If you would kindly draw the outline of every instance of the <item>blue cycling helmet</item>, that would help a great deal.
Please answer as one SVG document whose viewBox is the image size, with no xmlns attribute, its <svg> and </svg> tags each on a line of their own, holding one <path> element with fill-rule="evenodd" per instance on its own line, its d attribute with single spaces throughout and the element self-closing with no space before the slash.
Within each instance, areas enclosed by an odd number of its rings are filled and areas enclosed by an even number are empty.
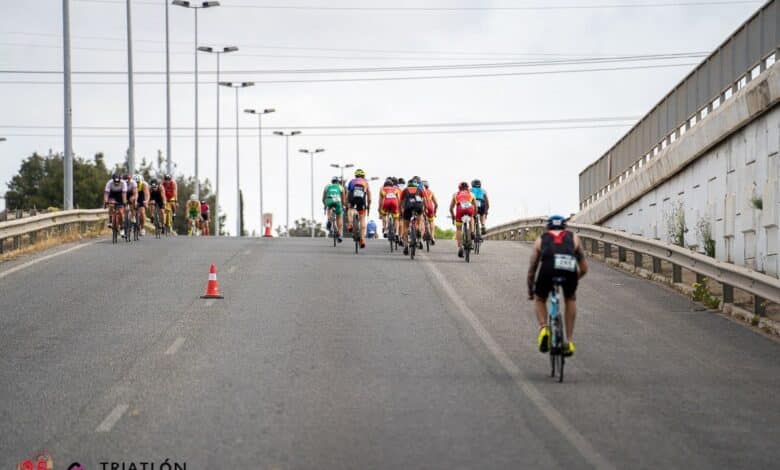
<svg viewBox="0 0 780 470">
<path fill-rule="evenodd" d="M 567 219 L 560 215 L 553 215 L 548 218 L 547 223 L 547 230 L 561 230 L 566 228 L 566 223 Z"/>
</svg>

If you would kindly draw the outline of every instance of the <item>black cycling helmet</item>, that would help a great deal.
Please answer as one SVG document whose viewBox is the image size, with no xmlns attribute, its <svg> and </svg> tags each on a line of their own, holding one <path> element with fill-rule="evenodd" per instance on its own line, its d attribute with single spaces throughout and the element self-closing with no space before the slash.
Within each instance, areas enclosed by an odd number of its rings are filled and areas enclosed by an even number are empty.
<svg viewBox="0 0 780 470">
<path fill-rule="evenodd" d="M 561 230 L 566 228 L 566 224 L 567 220 L 566 218 L 560 215 L 553 215 L 548 218 L 546 225 L 548 230 Z"/>
<path fill-rule="evenodd" d="M 159 183 L 157 179 L 156 178 L 152 178 L 150 182 L 150 185 L 156 187 Z"/>
<path fill-rule="evenodd" d="M 471 183 L 472 187 L 479 188 L 481 187 L 481 181 L 478 179 L 473 179 Z"/>
<path fill-rule="evenodd" d="M 469 188 L 469 186 L 467 182 L 460 182 L 459 185 L 458 189 L 462 191 L 470 189 Z"/>
<path fill-rule="evenodd" d="M 391 182 L 392 180 L 393 185 L 397 185 L 398 183 L 398 178 L 396 177 L 390 177 Z"/>
<path fill-rule="evenodd" d="M 164 180 L 166 180 L 167 181 L 172 179 L 170 174 L 167 174 L 167 172 L 164 176 Z"/>
<path fill-rule="evenodd" d="M 393 186 L 394 184 L 392 178 L 389 178 L 389 177 L 385 180 L 384 185 L 385 186 Z"/>
<path fill-rule="evenodd" d="M 119 182 L 121 179 L 119 174 L 117 173 L 113 173 L 111 177 L 114 182 Z"/>
<path fill-rule="evenodd" d="M 339 184 L 341 181 L 339 176 L 333 176 L 331 179 L 331 183 L 334 184 Z"/>
<path fill-rule="evenodd" d="M 405 182 L 404 178 L 400 177 L 397 180 L 398 184 L 401 185 L 406 184 L 406 180 Z"/>
</svg>

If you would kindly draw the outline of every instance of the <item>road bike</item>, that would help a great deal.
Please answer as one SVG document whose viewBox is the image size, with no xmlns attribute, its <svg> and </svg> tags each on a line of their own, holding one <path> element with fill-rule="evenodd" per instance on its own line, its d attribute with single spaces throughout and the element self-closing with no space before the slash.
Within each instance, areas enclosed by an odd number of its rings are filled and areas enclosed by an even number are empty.
<svg viewBox="0 0 780 470">
<path fill-rule="evenodd" d="M 560 276 L 553 278 L 553 289 L 548 298 L 547 306 L 548 316 L 548 323 L 550 330 L 550 344 L 549 351 L 551 367 L 551 377 L 555 378 L 558 373 L 558 381 L 562 383 L 564 376 L 565 355 L 564 353 L 567 343 L 565 329 L 565 305 L 562 285 L 564 281 Z"/>
<path fill-rule="evenodd" d="M 152 211 L 151 209 L 152 221 L 155 232 L 155 238 L 160 239 L 164 229 L 162 218 L 161 208 L 152 200 Z"/>
<path fill-rule="evenodd" d="M 338 233 L 338 229 L 336 223 L 337 218 L 335 210 L 331 209 L 326 209 L 326 211 L 330 210 L 330 214 L 328 219 L 329 223 L 330 231 L 330 236 L 333 241 L 333 246 L 336 248 L 339 234 Z"/>
<path fill-rule="evenodd" d="M 427 216 L 423 216 L 423 224 L 424 230 L 423 235 L 423 239 L 425 243 L 426 252 L 430 252 L 430 247 L 432 243 L 432 233 L 431 226 L 429 220 Z"/>
<path fill-rule="evenodd" d="M 418 247 L 420 231 L 419 230 L 419 213 L 415 211 L 412 213 L 412 217 L 409 222 L 408 235 L 408 246 L 410 258 L 412 260 L 414 260 L 415 254 Z"/>
<path fill-rule="evenodd" d="M 196 217 L 190 218 L 188 220 L 188 235 L 191 236 L 198 236 L 199 234 L 199 230 L 197 220 L 197 215 Z"/>
<path fill-rule="evenodd" d="M 461 229 L 462 243 L 462 247 L 464 251 L 464 256 L 466 263 L 470 262 L 470 253 L 472 248 L 471 239 L 472 238 L 471 233 L 470 224 L 471 220 L 471 216 L 465 214 L 461 219 L 462 225 Z"/>
<path fill-rule="evenodd" d="M 357 210 L 355 210 L 353 215 L 352 236 L 355 243 L 355 254 L 359 253 L 361 238 L 362 231 L 360 223 L 360 217 Z"/>
<path fill-rule="evenodd" d="M 123 225 L 124 233 L 123 237 L 127 243 L 132 241 L 132 234 L 134 219 L 134 212 L 132 208 L 132 203 L 128 202 L 125 206 L 126 208 L 123 221 Z"/>
<path fill-rule="evenodd" d="M 395 219 L 392 214 L 388 214 L 386 216 L 387 237 L 389 241 L 390 245 L 390 249 L 391 253 L 397 250 L 398 242 L 395 227 Z"/>
<path fill-rule="evenodd" d="M 481 233 L 481 222 L 479 214 L 475 215 L 474 231 L 473 235 L 474 247 L 474 253 L 479 255 L 481 245 L 483 241 Z M 479 207 L 480 201 L 477 202 Z"/>
<path fill-rule="evenodd" d="M 112 244 L 118 243 L 119 233 L 120 229 L 119 224 L 120 211 L 116 208 L 116 204 L 113 202 L 109 202 L 109 220 L 111 221 L 112 235 Z"/>
<path fill-rule="evenodd" d="M 173 209 L 171 201 L 167 201 L 165 205 L 164 210 L 164 217 L 163 222 L 164 228 L 164 232 L 166 236 L 170 236 L 172 232 L 173 228 L 172 226 L 173 222 Z"/>
</svg>

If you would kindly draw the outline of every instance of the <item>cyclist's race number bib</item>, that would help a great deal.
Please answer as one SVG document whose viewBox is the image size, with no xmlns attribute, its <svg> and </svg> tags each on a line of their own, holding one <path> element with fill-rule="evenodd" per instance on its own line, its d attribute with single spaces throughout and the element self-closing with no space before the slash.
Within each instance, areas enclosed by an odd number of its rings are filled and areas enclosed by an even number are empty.
<svg viewBox="0 0 780 470">
<path fill-rule="evenodd" d="M 353 190 L 353 197 L 356 198 L 363 198 L 365 195 L 364 189 L 360 186 L 355 186 Z"/>
<path fill-rule="evenodd" d="M 415 194 L 414 201 L 418 203 L 422 203 L 423 201 L 422 197 L 420 195 L 416 195 Z"/>
<path fill-rule="evenodd" d="M 386 200 L 387 199 L 396 199 L 396 194 L 394 193 L 389 193 L 385 195 Z"/>
<path fill-rule="evenodd" d="M 483 203 L 483 201 L 479 199 L 477 199 L 476 202 L 477 207 L 480 208 L 482 207 Z"/>
<path fill-rule="evenodd" d="M 471 202 L 465 201 L 461 202 L 460 203 L 461 208 L 466 209 L 468 209 L 472 207 L 472 206 Z"/>
<path fill-rule="evenodd" d="M 565 254 L 556 254 L 554 257 L 554 267 L 556 270 L 560 270 L 572 272 L 576 272 L 576 267 L 577 265 L 576 260 L 573 256 Z"/>
</svg>

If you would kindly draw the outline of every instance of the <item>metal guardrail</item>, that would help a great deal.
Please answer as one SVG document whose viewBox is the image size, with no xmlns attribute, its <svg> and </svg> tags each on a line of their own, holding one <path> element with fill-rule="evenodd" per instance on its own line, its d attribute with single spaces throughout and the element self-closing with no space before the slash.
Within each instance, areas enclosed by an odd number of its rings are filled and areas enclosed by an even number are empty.
<svg viewBox="0 0 780 470">
<path fill-rule="evenodd" d="M 682 269 L 686 269 L 723 285 L 723 303 L 734 303 L 734 288 L 750 293 L 754 296 L 754 313 L 763 314 L 766 300 L 775 303 L 780 303 L 780 279 L 751 270 L 747 268 L 720 261 L 676 245 L 598 226 L 581 224 L 569 224 L 569 229 L 580 236 L 584 245 L 594 254 L 602 252 L 605 258 L 612 258 L 612 247 L 618 247 L 618 260 L 625 262 L 627 252 L 633 252 L 634 267 L 642 267 L 642 256 L 652 257 L 653 273 L 661 272 L 661 261 L 672 263 L 672 281 L 676 283 L 682 282 Z M 546 218 L 538 217 L 515 221 L 492 228 L 486 235 L 487 239 L 502 240 L 520 239 L 520 231 L 532 229 L 544 229 Z"/>
<path fill-rule="evenodd" d="M 579 174 L 580 208 L 584 207 L 612 187 L 644 160 L 651 158 L 716 107 L 720 105 L 780 58 L 780 1 L 769 0 L 679 83 L 602 156 Z"/>
<path fill-rule="evenodd" d="M 29 245 L 37 243 L 41 238 L 47 238 L 54 234 L 58 235 L 72 233 L 74 229 L 82 233 L 105 225 L 108 218 L 108 212 L 104 209 L 94 209 L 90 210 L 75 210 L 55 212 L 2 222 L 0 222 L 0 254 L 9 251 L 7 240 L 11 241 L 10 251 L 22 248 L 25 244 Z"/>
</svg>

